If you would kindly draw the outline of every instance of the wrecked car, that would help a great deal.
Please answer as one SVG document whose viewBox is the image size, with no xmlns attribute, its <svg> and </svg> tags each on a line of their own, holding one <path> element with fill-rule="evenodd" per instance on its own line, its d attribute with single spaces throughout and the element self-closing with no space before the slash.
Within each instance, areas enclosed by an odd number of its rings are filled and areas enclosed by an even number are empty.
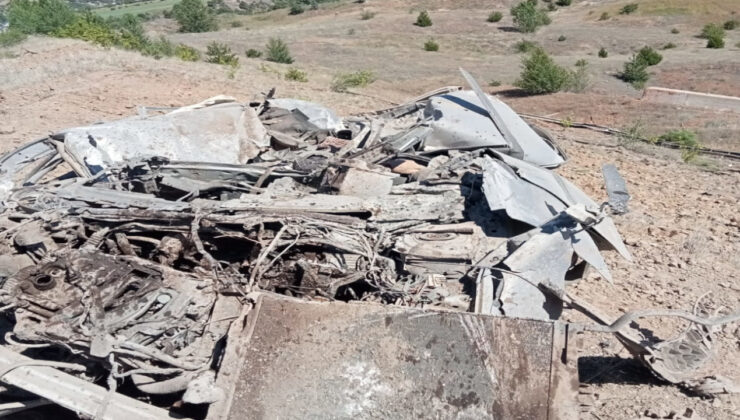
<svg viewBox="0 0 740 420">
<path fill-rule="evenodd" d="M 545 131 L 527 124 L 507 105 L 486 93 L 464 72 L 472 90 L 445 88 L 388 109 L 340 118 L 333 111 L 312 102 L 274 97 L 274 90 L 247 104 L 224 96 L 165 112 L 146 110 L 126 119 L 64 130 L 24 146 L 0 158 L 2 312 L 5 332 L 0 352 L 0 379 L 8 385 L 3 398 L 26 410 L 41 401 L 59 405 L 88 418 L 166 418 L 171 415 L 214 418 L 267 417 L 395 417 L 435 415 L 571 418 L 577 380 L 569 347 L 583 328 L 558 321 L 565 306 L 582 310 L 604 325 L 600 330 L 614 334 L 657 375 L 671 382 L 683 382 L 710 355 L 708 324 L 737 319 L 704 320 L 694 316 L 695 328 L 674 342 L 646 343 L 629 323 L 645 314 L 629 314 L 613 322 L 567 294 L 567 285 L 594 268 L 605 281 L 613 281 L 601 250 L 611 250 L 631 259 L 606 206 L 599 205 L 573 184 L 553 171 L 567 158 Z M 449 361 L 472 365 L 469 379 L 458 369 L 440 369 Z M 443 384 L 473 383 L 470 389 L 457 390 Z M 324 372 L 326 380 L 315 387 L 317 372 Z M 417 402 L 406 404 L 414 387 Z M 464 343 L 453 352 L 449 343 Z"/>
</svg>

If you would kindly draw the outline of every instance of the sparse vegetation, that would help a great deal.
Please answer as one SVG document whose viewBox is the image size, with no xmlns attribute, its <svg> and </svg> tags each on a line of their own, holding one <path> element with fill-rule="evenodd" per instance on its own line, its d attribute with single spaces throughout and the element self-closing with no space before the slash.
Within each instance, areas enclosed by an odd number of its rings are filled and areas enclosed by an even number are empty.
<svg viewBox="0 0 740 420">
<path fill-rule="evenodd" d="M 524 0 L 511 8 L 511 14 L 513 17 L 513 22 L 521 32 L 527 33 L 534 32 L 541 26 L 550 24 L 551 20 L 544 10 L 537 8 L 538 0 Z"/>
<path fill-rule="evenodd" d="M 423 27 L 427 27 L 432 26 L 432 21 L 427 11 L 426 10 L 422 11 L 421 11 L 417 18 L 416 22 L 414 23 L 416 26 Z"/>
<path fill-rule="evenodd" d="M 664 50 L 677 48 L 677 46 L 675 43 L 671 42 L 667 43 L 668 44 L 663 45 L 662 49 Z"/>
<path fill-rule="evenodd" d="M 238 28 L 243 26 L 243 23 L 240 21 L 232 21 L 230 24 L 231 27 L 234 28 Z"/>
<path fill-rule="evenodd" d="M 708 38 L 706 47 L 708 48 L 717 49 L 724 48 L 725 44 L 723 37 L 715 36 L 711 36 L 713 37 Z"/>
<path fill-rule="evenodd" d="M 520 53 L 527 53 L 535 49 L 540 48 L 537 44 L 531 41 L 525 40 L 521 40 L 514 45 L 516 51 Z"/>
<path fill-rule="evenodd" d="M 249 50 L 248 48 L 245 52 L 246 57 L 251 58 L 258 58 L 262 56 L 262 52 L 258 50 L 251 48 Z"/>
<path fill-rule="evenodd" d="M 698 156 L 701 145 L 697 140 L 695 133 L 684 129 L 674 130 L 666 133 L 657 138 L 657 142 L 674 144 L 679 146 L 681 151 L 681 155 L 684 162 L 690 162 Z"/>
<path fill-rule="evenodd" d="M 427 51 L 431 52 L 435 52 L 439 50 L 439 44 L 435 41 L 432 39 L 428 39 L 424 44 L 424 50 Z"/>
<path fill-rule="evenodd" d="M 27 35 L 20 31 L 15 29 L 11 29 L 4 32 L 0 33 L 0 47 L 8 47 L 17 44 L 21 42 L 25 39 Z"/>
<path fill-rule="evenodd" d="M 560 35 L 557 40 L 558 42 L 562 42 L 567 40 L 566 36 L 562 35 Z"/>
<path fill-rule="evenodd" d="M 723 24 L 723 28 L 726 30 L 733 30 L 737 28 L 740 24 L 740 22 L 737 20 L 732 19 L 727 21 Z"/>
<path fill-rule="evenodd" d="M 200 60 L 200 52 L 194 48 L 183 44 L 180 44 L 175 47 L 174 55 L 178 58 L 184 61 L 188 61 L 193 62 Z"/>
<path fill-rule="evenodd" d="M 214 16 L 209 8 L 200 0 L 182 0 L 181 2 L 174 5 L 172 9 L 172 14 L 180 26 L 179 29 L 180 32 L 188 32 L 199 33 L 213 31 L 217 30 L 217 25 Z"/>
<path fill-rule="evenodd" d="M 368 10 L 364 10 L 361 12 L 360 19 L 363 20 L 369 20 L 375 17 L 376 13 L 372 11 Z"/>
<path fill-rule="evenodd" d="M 672 28 L 671 31 L 672 34 L 678 34 L 681 32 L 676 28 Z"/>
<path fill-rule="evenodd" d="M 302 83 L 308 82 L 307 72 L 300 70 L 301 69 L 291 67 L 286 71 L 284 78 L 288 80 L 300 82 L 304 82 Z"/>
<path fill-rule="evenodd" d="M 558 6 L 564 7 L 565 6 L 569 6 L 572 4 L 572 0 L 556 0 L 555 3 Z"/>
<path fill-rule="evenodd" d="M 634 13 L 638 8 L 640 6 L 636 3 L 630 3 L 628 4 L 627 4 L 621 8 L 619 14 L 626 15 Z"/>
<path fill-rule="evenodd" d="M 304 13 L 304 9 L 302 5 L 297 3 L 294 3 L 294 4 L 290 6 L 289 13 L 291 15 L 296 15 Z"/>
<path fill-rule="evenodd" d="M 502 82 L 498 80 L 492 80 L 487 84 L 491 87 L 498 87 L 502 85 Z"/>
<path fill-rule="evenodd" d="M 604 48 L 602 47 L 598 52 L 598 57 L 603 58 L 607 58 L 608 56 L 608 51 Z"/>
<path fill-rule="evenodd" d="M 633 55 L 631 59 L 627 62 L 624 65 L 623 71 L 618 75 L 622 80 L 631 84 L 638 89 L 642 88 L 649 79 L 649 74 L 647 71 L 647 63 L 639 59 L 637 55 Z"/>
<path fill-rule="evenodd" d="M 724 41 L 725 34 L 725 30 L 720 26 L 716 24 L 708 24 L 703 27 L 700 37 L 707 39 L 707 48 L 723 48 L 725 44 Z"/>
<path fill-rule="evenodd" d="M 653 66 L 659 64 L 662 60 L 662 55 L 656 51 L 651 47 L 645 45 L 637 54 L 637 60 L 644 62 L 648 66 Z"/>
<path fill-rule="evenodd" d="M 590 82 L 590 77 L 588 71 L 588 62 L 584 59 L 579 59 L 575 64 L 576 69 L 570 72 L 570 79 L 567 86 L 568 90 L 579 93 L 585 91 L 588 86 Z"/>
<path fill-rule="evenodd" d="M 287 44 L 283 40 L 279 38 L 270 38 L 266 46 L 266 60 L 279 63 L 289 64 L 293 63 L 293 59 L 290 54 Z"/>
<path fill-rule="evenodd" d="M 336 92 L 346 92 L 349 87 L 364 87 L 375 81 L 375 76 L 373 72 L 362 70 L 364 71 L 358 71 L 351 73 L 345 73 L 336 75 L 332 81 L 331 89 Z"/>
<path fill-rule="evenodd" d="M 599 20 L 600 21 L 604 21 L 609 19 L 610 17 L 609 13 L 608 12 L 604 12 L 600 15 Z"/>
<path fill-rule="evenodd" d="M 502 13 L 498 11 L 494 11 L 489 14 L 487 18 L 487 22 L 495 23 L 501 21 L 502 17 L 503 19 L 503 15 Z"/>
<path fill-rule="evenodd" d="M 226 44 L 219 43 L 214 41 L 207 46 L 205 61 L 211 63 L 230 66 L 234 67 L 238 66 L 238 58 Z"/>
<path fill-rule="evenodd" d="M 518 87 L 528 94 L 541 94 L 557 92 L 564 89 L 569 85 L 571 77 L 568 70 L 556 64 L 548 54 L 542 48 L 536 48 L 531 51 L 530 55 L 522 61 L 522 72 L 519 79 L 514 83 Z"/>
</svg>

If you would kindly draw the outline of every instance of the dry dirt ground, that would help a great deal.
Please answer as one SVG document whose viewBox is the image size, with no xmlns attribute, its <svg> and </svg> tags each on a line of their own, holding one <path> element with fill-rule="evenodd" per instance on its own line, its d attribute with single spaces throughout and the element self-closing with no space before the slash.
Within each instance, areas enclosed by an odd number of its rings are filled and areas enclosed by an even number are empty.
<svg viewBox="0 0 740 420">
<path fill-rule="evenodd" d="M 369 21 L 359 21 L 360 4 L 343 4 L 301 17 L 241 17 L 249 26 L 214 34 L 175 36 L 199 47 L 214 39 L 226 40 L 238 33 L 245 39 L 238 49 L 261 46 L 268 37 L 278 34 L 290 42 L 298 66 L 309 71 L 309 83 L 290 82 L 260 68 L 264 62 L 242 58 L 241 68 L 232 76 L 224 67 L 203 63 L 186 63 L 171 59 L 153 60 L 131 52 L 103 49 L 77 41 L 37 38 L 0 52 L 0 149 L 7 150 L 61 128 L 135 114 L 137 105 L 181 106 L 223 93 L 245 101 L 274 86 L 279 95 L 318 101 L 344 114 L 385 107 L 441 85 L 462 84 L 455 68 L 462 64 L 483 81 L 490 77 L 509 83 L 515 78 L 519 59 L 512 51 L 495 55 L 496 39 L 509 48 L 521 35 L 491 28 L 484 36 L 460 21 L 447 29 L 464 31 L 449 38 L 460 43 L 455 53 L 444 38 L 442 12 L 431 7 L 435 33 L 445 50 L 432 57 L 419 46 L 429 36 L 410 24 L 409 3 L 377 1 L 364 6 L 380 8 L 378 17 Z M 602 163 L 615 162 L 627 181 L 632 198 L 630 213 L 614 218 L 633 255 L 631 264 L 608 252 L 606 257 L 615 278 L 613 286 L 594 274 L 572 286 L 571 291 L 614 317 L 625 311 L 642 308 L 691 309 L 698 298 L 717 311 L 740 310 L 740 173 L 735 162 L 707 161 L 700 165 L 682 163 L 676 153 L 641 144 L 628 143 L 593 132 L 547 125 L 571 159 L 559 170 L 599 202 L 606 198 L 600 171 Z M 704 400 L 653 379 L 610 335 L 587 334 L 579 363 L 583 395 L 583 419 L 625 419 L 693 412 L 693 419 L 740 419 L 740 398 L 737 394 Z M 546 114 L 624 127 L 640 118 L 647 127 L 692 127 L 726 135 L 711 145 L 740 151 L 738 115 L 640 103 L 637 92 L 607 74 L 619 68 L 630 48 L 616 52 L 594 72 L 594 86 L 584 93 L 564 93 L 535 97 L 511 95 L 511 85 L 494 89 L 519 112 Z M 658 17 L 648 14 L 635 17 L 646 37 L 670 32 L 671 24 L 646 25 L 645 20 L 674 21 L 683 26 L 679 37 L 697 51 L 676 52 L 691 58 L 685 60 L 666 52 L 666 62 L 656 68 L 655 84 L 740 95 L 740 62 L 737 47 L 713 52 L 701 51 L 686 22 L 702 22 L 704 15 Z M 740 325 L 722 327 L 715 336 L 716 355 L 708 369 L 740 382 Z M 340 95 L 327 89 L 333 73 L 366 67 L 377 71 L 380 79 L 368 88 Z M 581 36 L 595 39 L 582 50 L 598 50 L 599 41 L 625 32 L 598 32 L 602 24 L 591 18 L 590 28 L 569 27 L 568 40 Z M 470 10 L 451 6 L 459 2 L 438 2 L 448 16 L 485 18 L 486 2 L 470 2 Z M 684 324 L 668 320 L 653 320 L 640 323 L 664 339 L 683 330 Z M 605 2 L 591 5 L 594 14 L 580 4 L 562 15 L 574 21 L 615 8 L 619 3 Z M 376 36 L 346 39 L 347 28 L 358 25 L 355 34 L 373 28 L 368 23 L 385 24 Z M 552 26 L 534 37 L 560 35 L 557 16 Z M 568 311 L 567 319 L 584 323 L 582 315 Z M 490 45 L 479 53 L 467 51 L 473 45 Z M 271 68 L 284 72 L 286 67 L 270 63 Z M 481 41 L 490 34 L 491 45 Z M 575 61 L 576 56 L 557 60 Z"/>
</svg>

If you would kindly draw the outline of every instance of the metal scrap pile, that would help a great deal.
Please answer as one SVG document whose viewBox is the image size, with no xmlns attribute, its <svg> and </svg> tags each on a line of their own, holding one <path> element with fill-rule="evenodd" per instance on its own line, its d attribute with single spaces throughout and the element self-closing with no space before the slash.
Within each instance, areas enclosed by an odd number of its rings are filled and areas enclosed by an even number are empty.
<svg viewBox="0 0 740 420">
<path fill-rule="evenodd" d="M 568 181 L 550 170 L 564 162 L 564 156 L 544 133 L 528 125 L 503 103 L 485 94 L 473 83 L 474 90 L 442 89 L 391 109 L 344 118 L 321 106 L 298 100 L 273 98 L 271 92 L 261 101 L 244 104 L 222 97 L 169 112 L 70 129 L 29 144 L 0 160 L 1 299 L 6 319 L 5 345 L 38 361 L 54 360 L 72 364 L 77 376 L 91 382 L 128 384 L 137 396 L 185 392 L 186 403 L 211 403 L 221 397 L 217 391 L 203 391 L 203 383 L 214 384 L 230 323 L 241 316 L 256 291 L 322 301 L 363 301 L 404 307 L 437 308 L 509 317 L 557 321 L 567 300 L 566 283 L 583 277 L 589 266 L 611 281 L 599 248 L 613 249 L 629 260 L 630 256 L 606 211 Z"/>
</svg>

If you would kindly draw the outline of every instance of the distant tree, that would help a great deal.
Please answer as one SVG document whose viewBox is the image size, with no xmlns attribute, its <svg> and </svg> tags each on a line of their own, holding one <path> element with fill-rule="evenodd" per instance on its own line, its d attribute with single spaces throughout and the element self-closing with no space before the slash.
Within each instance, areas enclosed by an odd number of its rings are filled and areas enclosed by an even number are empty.
<svg viewBox="0 0 740 420">
<path fill-rule="evenodd" d="M 535 48 L 528 57 L 523 60 L 522 65 L 523 69 L 519 80 L 514 84 L 529 94 L 541 94 L 557 92 L 568 87 L 571 81 L 571 76 L 568 70 L 556 64 L 548 54 L 540 48 Z"/>
<path fill-rule="evenodd" d="M 26 34 L 40 33 L 38 34 L 51 34 L 61 28 L 70 24 L 76 20 L 75 15 L 68 2 L 60 0 L 11 0 L 7 9 L 7 17 L 10 28 Z"/>
<path fill-rule="evenodd" d="M 545 11 L 537 8 L 538 0 L 524 0 L 511 8 L 511 13 L 513 17 L 513 22 L 521 32 L 534 32 L 541 26 L 550 24 L 551 20 Z"/>
<path fill-rule="evenodd" d="M 205 32 L 217 30 L 217 25 L 214 17 L 212 13 L 204 3 L 200 0 L 183 0 L 172 7 L 172 13 L 174 17 L 180 25 L 179 32 Z"/>
<path fill-rule="evenodd" d="M 290 54 L 287 44 L 281 39 L 277 38 L 270 38 L 266 46 L 266 55 L 265 60 L 280 63 L 289 64 L 293 63 L 293 59 Z"/>
</svg>

